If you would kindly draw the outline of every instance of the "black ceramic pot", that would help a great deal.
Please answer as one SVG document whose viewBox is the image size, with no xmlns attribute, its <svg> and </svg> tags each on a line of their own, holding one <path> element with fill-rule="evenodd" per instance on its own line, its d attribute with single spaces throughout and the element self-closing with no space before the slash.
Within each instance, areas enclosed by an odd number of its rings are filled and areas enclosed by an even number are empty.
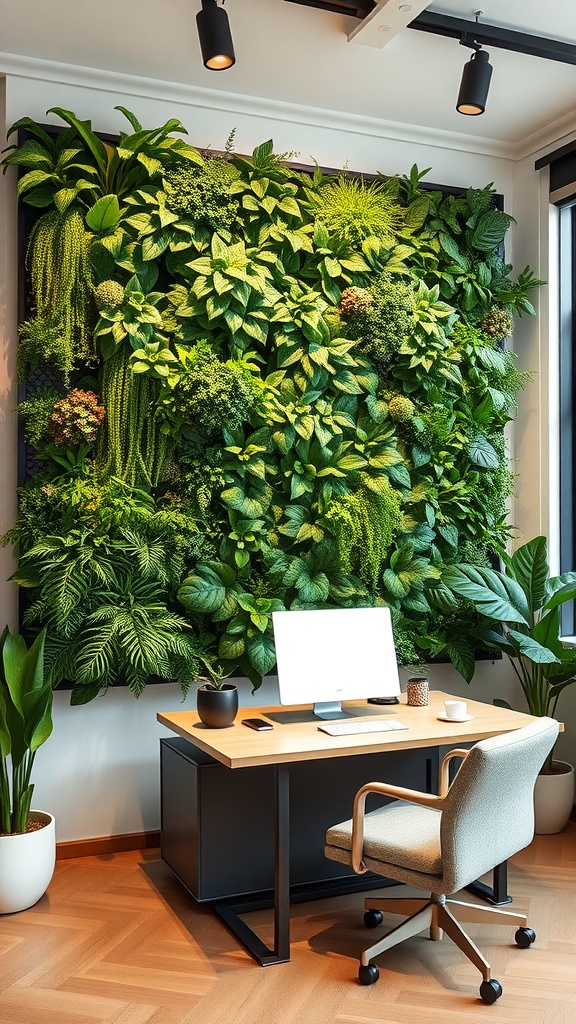
<svg viewBox="0 0 576 1024">
<path fill-rule="evenodd" d="M 238 691 L 236 685 L 229 683 L 223 683 L 222 688 L 217 689 L 210 684 L 206 684 L 199 687 L 197 693 L 197 709 L 200 719 L 206 726 L 214 728 L 222 728 L 232 725 L 238 710 Z"/>
</svg>

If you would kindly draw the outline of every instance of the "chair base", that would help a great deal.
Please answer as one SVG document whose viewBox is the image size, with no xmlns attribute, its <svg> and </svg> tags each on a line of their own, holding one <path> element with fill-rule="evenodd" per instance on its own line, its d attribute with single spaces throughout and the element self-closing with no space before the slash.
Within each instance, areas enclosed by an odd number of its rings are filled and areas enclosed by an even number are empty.
<svg viewBox="0 0 576 1024">
<path fill-rule="evenodd" d="M 406 939 L 428 928 L 431 940 L 440 941 L 445 932 L 481 973 L 485 984 L 491 981 L 490 965 L 463 929 L 457 919 L 476 923 L 490 920 L 494 923 L 513 925 L 521 929 L 526 928 L 527 916 L 484 906 L 448 899 L 444 896 L 433 894 L 429 900 L 418 898 L 370 898 L 365 901 L 366 910 L 403 914 L 409 916 L 379 941 L 364 951 L 361 956 L 361 967 L 368 967 L 372 959 Z M 458 917 L 451 913 L 450 906 Z"/>
</svg>

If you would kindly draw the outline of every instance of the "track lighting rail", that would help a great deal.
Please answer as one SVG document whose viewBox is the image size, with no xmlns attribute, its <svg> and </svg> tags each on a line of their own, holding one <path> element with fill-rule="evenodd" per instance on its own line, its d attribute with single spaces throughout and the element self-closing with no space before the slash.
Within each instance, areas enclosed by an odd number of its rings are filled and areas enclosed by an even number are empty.
<svg viewBox="0 0 576 1024">
<path fill-rule="evenodd" d="M 456 39 L 466 35 L 472 37 L 477 43 L 569 64 L 576 64 L 576 45 L 548 38 L 529 34 L 429 11 L 424 11 L 408 24 L 408 28 Z"/>
</svg>

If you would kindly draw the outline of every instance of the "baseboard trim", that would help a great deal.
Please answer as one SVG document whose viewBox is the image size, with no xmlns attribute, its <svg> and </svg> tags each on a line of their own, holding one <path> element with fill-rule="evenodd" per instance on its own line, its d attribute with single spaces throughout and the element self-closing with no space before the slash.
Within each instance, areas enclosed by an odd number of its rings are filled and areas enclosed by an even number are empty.
<svg viewBox="0 0 576 1024">
<path fill-rule="evenodd" d="M 99 837 L 81 840 L 57 843 L 56 854 L 57 860 L 90 856 L 95 856 L 130 851 L 147 849 L 160 847 L 160 830 L 155 831 Z"/>
</svg>

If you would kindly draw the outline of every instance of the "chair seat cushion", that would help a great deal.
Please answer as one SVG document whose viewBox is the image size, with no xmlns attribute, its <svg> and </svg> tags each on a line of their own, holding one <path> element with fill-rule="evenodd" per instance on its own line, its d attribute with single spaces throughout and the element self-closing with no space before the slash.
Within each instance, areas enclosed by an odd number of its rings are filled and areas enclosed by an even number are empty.
<svg viewBox="0 0 576 1024">
<path fill-rule="evenodd" d="M 365 814 L 365 822 L 363 856 L 374 860 L 427 874 L 439 876 L 442 872 L 440 833 L 441 812 L 434 809 L 415 805 L 402 801 L 396 801 Z M 333 826 L 327 831 L 326 841 L 328 846 L 351 852 L 352 830 L 352 819 Z"/>
</svg>

